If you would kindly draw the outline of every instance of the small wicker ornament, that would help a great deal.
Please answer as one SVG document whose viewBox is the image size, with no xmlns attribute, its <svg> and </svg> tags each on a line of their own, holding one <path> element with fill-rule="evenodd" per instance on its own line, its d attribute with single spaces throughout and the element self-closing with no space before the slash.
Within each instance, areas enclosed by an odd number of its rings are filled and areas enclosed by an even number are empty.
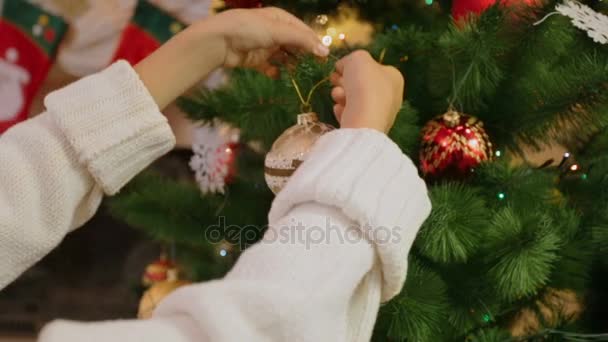
<svg viewBox="0 0 608 342">
<path fill-rule="evenodd" d="M 472 116 L 460 113 L 450 108 L 446 113 L 431 120 L 422 128 L 422 139 L 420 151 L 420 166 L 424 175 L 429 179 L 462 179 L 470 175 L 479 164 L 492 158 L 492 144 L 480 120 Z"/>
<path fill-rule="evenodd" d="M 312 113 L 300 114 L 297 117 L 297 124 L 286 130 L 274 143 L 269 153 L 267 153 L 265 161 L 265 179 L 270 189 L 277 195 L 298 167 L 304 162 L 313 146 L 322 135 L 335 129 L 333 126 L 320 122 L 317 115 Z"/>
<path fill-rule="evenodd" d="M 179 280 L 177 269 L 173 268 L 168 271 L 168 276 L 166 281 L 160 282 L 154 285 L 144 293 L 140 301 L 138 312 L 138 318 L 145 319 L 152 317 L 154 311 L 163 299 L 180 287 L 191 284 L 189 281 Z"/>
</svg>

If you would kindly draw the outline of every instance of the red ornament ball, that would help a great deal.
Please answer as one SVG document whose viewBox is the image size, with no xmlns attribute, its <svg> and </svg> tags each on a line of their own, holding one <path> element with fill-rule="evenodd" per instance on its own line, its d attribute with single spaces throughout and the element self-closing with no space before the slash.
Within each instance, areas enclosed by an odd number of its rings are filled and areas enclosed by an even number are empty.
<svg viewBox="0 0 608 342">
<path fill-rule="evenodd" d="M 148 287 L 160 282 L 166 281 L 170 270 L 175 268 L 175 265 L 168 259 L 166 254 L 163 253 L 158 260 L 152 263 L 147 266 L 144 273 L 142 277 L 142 286 Z"/>
<path fill-rule="evenodd" d="M 256 0 L 225 0 L 225 3 L 227 7 L 232 8 L 258 8 L 263 7 L 262 1 Z"/>
<path fill-rule="evenodd" d="M 231 142 L 222 147 L 223 151 L 227 156 L 225 162 L 228 166 L 228 173 L 225 178 L 226 184 L 232 184 L 235 180 L 238 174 L 237 161 L 236 161 L 238 153 L 239 153 L 242 147 L 240 143 L 233 143 Z"/>
<path fill-rule="evenodd" d="M 454 0 L 452 3 L 452 8 L 451 10 L 453 18 L 458 21 L 462 19 L 467 17 L 470 13 L 476 14 L 480 14 L 484 11 L 489 7 L 496 3 L 497 0 Z M 538 3 L 540 0 L 501 0 L 501 4 L 508 7 L 515 6 L 532 6 Z"/>
<path fill-rule="evenodd" d="M 480 120 L 475 117 L 452 110 L 448 110 L 448 112 L 433 119 L 422 128 L 422 140 L 420 152 L 420 166 L 425 177 L 432 179 L 460 179 L 470 175 L 479 164 L 492 158 L 492 144 Z"/>
</svg>

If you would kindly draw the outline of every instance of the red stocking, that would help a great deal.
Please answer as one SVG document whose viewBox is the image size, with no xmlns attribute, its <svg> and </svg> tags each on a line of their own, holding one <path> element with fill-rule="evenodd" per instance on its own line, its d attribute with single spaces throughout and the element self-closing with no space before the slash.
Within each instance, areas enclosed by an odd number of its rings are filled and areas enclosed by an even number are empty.
<svg viewBox="0 0 608 342">
<path fill-rule="evenodd" d="M 46 77 L 54 58 L 58 46 L 67 28 L 66 24 L 61 18 L 50 14 L 24 0 L 9 0 L 4 2 L 0 24 L 0 134 L 13 125 L 27 118 L 29 107 L 37 91 Z"/>
<path fill-rule="evenodd" d="M 123 33 L 118 49 L 115 55 L 114 60 L 124 59 L 134 65 L 146 57 L 153 52 L 165 42 L 183 29 L 185 25 L 167 13 L 144 0 L 139 0 L 135 14 L 131 21 Z"/>
</svg>

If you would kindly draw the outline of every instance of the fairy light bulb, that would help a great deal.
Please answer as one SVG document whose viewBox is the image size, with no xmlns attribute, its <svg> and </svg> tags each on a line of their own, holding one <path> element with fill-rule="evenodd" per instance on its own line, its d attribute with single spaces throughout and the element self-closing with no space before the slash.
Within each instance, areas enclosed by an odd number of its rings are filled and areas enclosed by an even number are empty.
<svg viewBox="0 0 608 342">
<path fill-rule="evenodd" d="M 344 33 L 340 33 L 339 36 L 338 36 L 340 40 L 345 40 L 346 36 Z"/>
<path fill-rule="evenodd" d="M 327 15 L 323 14 L 322 15 L 318 15 L 316 18 L 316 22 L 321 25 L 326 25 L 329 19 Z"/>
<path fill-rule="evenodd" d="M 327 35 L 322 38 L 322 42 L 325 46 L 330 47 L 333 41 L 332 37 L 328 35 Z"/>
<path fill-rule="evenodd" d="M 499 192 L 497 196 L 499 200 L 504 200 L 506 198 L 506 194 L 503 192 Z"/>
<path fill-rule="evenodd" d="M 572 171 L 576 171 L 579 170 L 579 166 L 578 164 L 574 164 L 570 166 L 570 170 Z"/>
</svg>

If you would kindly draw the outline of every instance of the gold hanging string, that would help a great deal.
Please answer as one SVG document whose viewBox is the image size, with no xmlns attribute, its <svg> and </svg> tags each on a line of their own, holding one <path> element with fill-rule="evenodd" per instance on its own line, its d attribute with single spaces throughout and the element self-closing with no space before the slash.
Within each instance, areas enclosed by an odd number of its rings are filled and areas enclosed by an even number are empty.
<svg viewBox="0 0 608 342">
<path fill-rule="evenodd" d="M 311 111 L 312 109 L 311 101 L 314 94 L 319 87 L 326 82 L 329 81 L 329 77 L 326 77 L 315 84 L 311 89 L 308 94 L 305 100 L 304 97 L 299 86 L 298 86 L 297 82 L 294 77 L 291 77 L 291 81 L 301 102 L 301 109 L 302 113 L 306 113 Z"/>
<path fill-rule="evenodd" d="M 301 108 L 302 113 L 306 113 L 312 111 L 312 105 L 311 103 L 312 97 L 319 87 L 330 80 L 330 76 L 325 77 L 314 85 L 309 92 L 305 100 L 301 90 L 297 82 L 292 75 L 290 78 L 296 92 L 301 103 Z M 377 61 L 382 65 L 387 51 L 386 48 L 383 48 Z M 340 59 L 336 56 L 331 53 L 328 57 L 337 61 Z"/>
<path fill-rule="evenodd" d="M 305 105 L 307 102 L 304 98 L 296 81 L 295 78 L 291 77 L 291 81 L 301 102 L 301 105 Z"/>
<path fill-rule="evenodd" d="M 325 77 L 325 78 L 316 83 L 311 89 L 308 95 L 306 103 L 310 104 L 312 97 L 312 96 L 317 89 L 318 88 L 323 84 L 328 81 L 329 81 L 330 78 L 329 77 Z"/>
<path fill-rule="evenodd" d="M 383 48 L 380 54 L 378 61 L 380 64 L 384 64 L 383 63 L 387 50 L 387 48 Z"/>
</svg>

